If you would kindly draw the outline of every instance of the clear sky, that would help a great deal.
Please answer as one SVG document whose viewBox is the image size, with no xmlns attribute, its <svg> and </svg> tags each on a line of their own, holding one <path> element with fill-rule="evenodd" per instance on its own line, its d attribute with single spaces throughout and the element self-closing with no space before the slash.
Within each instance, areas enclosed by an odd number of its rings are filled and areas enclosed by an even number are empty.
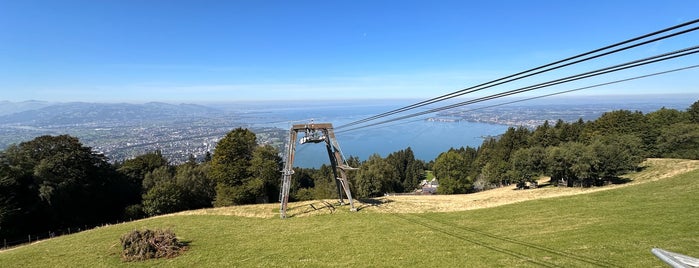
<svg viewBox="0 0 699 268">
<path fill-rule="evenodd" d="M 0 100 L 20 101 L 27 100 L 65 101 L 132 102 L 160 101 L 183 102 L 306 99 L 425 98 L 439 95 L 683 22 L 699 18 L 699 1 L 568 1 L 562 0 L 540 1 L 381 1 L 377 0 L 341 1 L 249 1 L 101 0 L 69 1 L 0 0 Z M 600 89 L 580 94 L 671 93 L 699 93 L 699 73 L 696 69 L 662 77 Z M 542 79 L 578 72 L 699 44 L 699 32 L 683 36 Z M 699 63 L 699 55 L 619 75 L 619 78 Z"/>
</svg>

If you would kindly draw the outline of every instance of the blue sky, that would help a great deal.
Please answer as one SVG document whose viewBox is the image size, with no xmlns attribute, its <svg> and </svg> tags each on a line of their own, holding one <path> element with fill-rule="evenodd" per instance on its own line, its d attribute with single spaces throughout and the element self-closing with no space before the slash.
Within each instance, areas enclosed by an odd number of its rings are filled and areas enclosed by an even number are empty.
<svg viewBox="0 0 699 268">
<path fill-rule="evenodd" d="M 151 101 L 187 102 L 307 99 L 422 98 L 433 97 L 606 45 L 697 18 L 699 1 L 361 1 L 94 1 L 64 1 L 0 0 L 0 100 L 21 101 L 30 99 L 52 101 L 142 102 Z M 592 90 L 576 94 L 618 94 L 698 93 L 699 71 L 695 70 Z M 509 86 L 515 87 L 699 44 L 699 32 L 686 35 L 599 61 Z M 560 88 L 565 89 L 699 63 L 697 55 Z"/>
</svg>

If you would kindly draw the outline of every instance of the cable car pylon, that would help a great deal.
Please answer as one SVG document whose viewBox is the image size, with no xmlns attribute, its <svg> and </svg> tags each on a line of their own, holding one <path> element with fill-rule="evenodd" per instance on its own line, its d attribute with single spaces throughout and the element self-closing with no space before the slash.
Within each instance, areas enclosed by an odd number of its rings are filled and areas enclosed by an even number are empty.
<svg viewBox="0 0 699 268">
<path fill-rule="evenodd" d="M 287 217 L 286 212 L 287 208 L 292 175 L 294 174 L 293 165 L 295 154 L 295 149 L 299 132 L 303 132 L 304 136 L 299 141 L 300 144 L 325 142 L 327 151 L 338 191 L 339 203 L 344 206 L 343 191 L 349 202 L 350 211 L 356 211 L 347 178 L 347 171 L 356 169 L 349 166 L 344 158 L 334 133 L 332 123 L 310 123 L 308 124 L 296 124 L 291 127 L 289 135 L 288 145 L 286 149 L 286 159 L 282 173 L 282 185 L 280 193 L 280 201 L 281 205 L 280 212 L 280 217 L 283 219 Z"/>
</svg>

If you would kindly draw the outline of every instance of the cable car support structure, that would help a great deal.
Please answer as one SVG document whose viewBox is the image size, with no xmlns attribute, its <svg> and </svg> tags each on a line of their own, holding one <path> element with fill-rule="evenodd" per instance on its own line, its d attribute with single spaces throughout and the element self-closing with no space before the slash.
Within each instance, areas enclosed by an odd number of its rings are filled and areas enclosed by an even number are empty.
<svg viewBox="0 0 699 268">
<path fill-rule="evenodd" d="M 283 219 L 287 217 L 287 208 L 292 175 L 294 174 L 293 165 L 295 154 L 295 149 L 299 132 L 303 132 L 304 136 L 299 141 L 300 144 L 325 142 L 327 151 L 330 161 L 331 167 L 338 191 L 339 201 L 341 205 L 345 204 L 343 198 L 343 191 L 347 198 L 350 206 L 350 211 L 356 211 L 347 178 L 347 171 L 356 169 L 349 166 L 344 158 L 334 133 L 332 123 L 310 123 L 308 124 L 296 124 L 292 126 L 290 130 L 288 144 L 286 150 L 286 159 L 282 173 L 282 187 L 280 193 L 280 200 L 281 204 L 280 213 L 280 217 Z"/>
</svg>

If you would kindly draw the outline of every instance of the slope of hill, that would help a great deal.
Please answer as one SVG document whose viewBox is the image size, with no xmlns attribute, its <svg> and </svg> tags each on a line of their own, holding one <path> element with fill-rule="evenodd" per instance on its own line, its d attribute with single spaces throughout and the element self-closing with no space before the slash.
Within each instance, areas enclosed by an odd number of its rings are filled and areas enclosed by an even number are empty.
<svg viewBox="0 0 699 268">
<path fill-rule="evenodd" d="M 0 116 L 32 110 L 43 108 L 52 105 L 52 103 L 43 101 L 29 100 L 30 101 L 16 102 L 4 101 L 0 101 Z"/>
<path fill-rule="evenodd" d="M 419 198 L 384 198 L 363 203 L 364 208 L 357 213 L 350 213 L 344 207 L 312 217 L 297 217 L 310 206 L 302 204 L 291 204 L 291 211 L 298 216 L 282 221 L 273 216 L 278 206 L 246 206 L 241 209 L 257 209 L 272 216 L 267 218 L 229 216 L 223 214 L 240 214 L 235 208 L 181 213 L 99 228 L 0 252 L 0 262 L 11 267 L 22 266 L 176 266 L 379 266 L 402 267 L 408 266 L 471 267 L 511 266 L 538 267 L 647 267 L 664 265 L 649 252 L 652 247 L 659 247 L 692 256 L 699 256 L 699 212 L 695 209 L 699 200 L 699 161 L 653 159 L 643 171 L 630 175 L 631 182 L 610 187 L 610 190 L 579 190 L 571 195 L 533 200 L 483 209 L 443 213 L 378 213 L 404 210 L 391 208 L 409 200 L 409 206 L 420 206 Z M 138 263 L 123 263 L 119 258 L 119 236 L 131 230 L 142 228 L 171 228 L 185 241 L 189 241 L 190 249 L 181 257 Z M 527 191 L 502 190 L 519 193 L 548 190 L 544 188 Z M 451 202 L 468 196 L 457 196 L 440 202 Z"/>
</svg>

